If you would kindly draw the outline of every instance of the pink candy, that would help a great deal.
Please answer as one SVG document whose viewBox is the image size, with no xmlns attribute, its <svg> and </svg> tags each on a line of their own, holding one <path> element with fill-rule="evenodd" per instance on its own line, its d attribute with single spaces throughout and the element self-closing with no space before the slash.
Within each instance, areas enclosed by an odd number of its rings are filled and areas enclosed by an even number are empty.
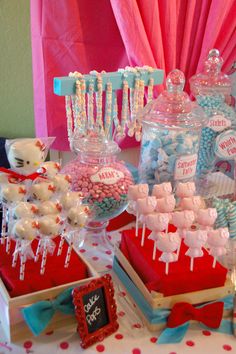
<svg viewBox="0 0 236 354">
<path fill-rule="evenodd" d="M 181 198 L 194 196 L 196 190 L 195 183 L 193 182 L 189 182 L 183 183 L 179 182 L 176 188 L 176 193 L 175 193 L 177 197 Z"/>
<path fill-rule="evenodd" d="M 157 199 L 157 202 L 156 211 L 165 213 L 169 213 L 173 212 L 175 208 L 176 202 L 174 195 L 173 196 L 172 194 L 165 197 Z"/>
<path fill-rule="evenodd" d="M 155 185 L 153 186 L 152 195 L 156 197 L 156 198 L 160 198 L 165 197 L 171 194 L 172 192 L 172 187 L 170 182 L 163 182 L 165 183 Z"/>
<path fill-rule="evenodd" d="M 217 210 L 214 208 L 210 208 L 206 209 L 199 209 L 196 215 L 196 221 L 200 226 L 201 224 L 202 228 L 207 229 L 213 227 L 217 217 Z"/>
</svg>

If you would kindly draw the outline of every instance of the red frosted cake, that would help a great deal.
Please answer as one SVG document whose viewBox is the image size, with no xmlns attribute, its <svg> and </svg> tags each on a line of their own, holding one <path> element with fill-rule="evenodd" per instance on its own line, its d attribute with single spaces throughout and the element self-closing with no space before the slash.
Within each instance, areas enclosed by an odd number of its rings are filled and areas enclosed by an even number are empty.
<svg viewBox="0 0 236 354">
<path fill-rule="evenodd" d="M 179 258 L 177 262 L 170 263 L 168 276 L 165 273 L 165 263 L 158 260 L 162 253 L 157 249 L 156 259 L 152 261 L 153 245 L 153 241 L 147 238 L 151 231 L 147 231 L 145 237 L 145 243 L 143 247 L 141 247 L 141 230 L 139 230 L 139 237 L 135 237 L 135 229 L 123 231 L 121 240 L 120 249 L 134 269 L 138 274 L 148 289 L 161 293 L 165 296 L 175 295 L 190 292 L 213 288 L 224 286 L 226 279 L 227 269 L 217 262 L 215 268 L 212 267 L 213 261 L 213 256 L 212 258 L 204 248 L 204 256 L 199 258 L 194 258 L 194 270 L 190 272 L 190 258 L 185 255 L 187 248 L 182 241 Z M 176 229 L 172 226 L 170 226 L 169 231 L 173 233 Z"/>
</svg>

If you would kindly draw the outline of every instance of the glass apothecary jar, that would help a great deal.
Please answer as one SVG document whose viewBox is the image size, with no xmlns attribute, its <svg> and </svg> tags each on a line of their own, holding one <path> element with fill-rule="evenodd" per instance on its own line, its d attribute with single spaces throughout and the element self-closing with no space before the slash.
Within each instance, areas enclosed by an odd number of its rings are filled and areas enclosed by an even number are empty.
<svg viewBox="0 0 236 354">
<path fill-rule="evenodd" d="M 204 71 L 190 78 L 190 85 L 191 91 L 197 102 L 203 109 L 205 113 L 209 118 L 207 126 L 203 128 L 200 142 L 198 163 L 197 166 L 197 175 L 201 181 L 205 181 L 201 184 L 206 187 L 204 194 L 209 194 L 210 188 L 211 171 L 214 171 L 216 162 L 218 159 L 215 151 L 217 150 L 216 144 L 216 140 L 219 135 L 229 129 L 235 130 L 236 126 L 236 115 L 234 110 L 225 101 L 231 92 L 231 82 L 228 76 L 221 71 L 223 60 L 220 56 L 219 51 L 213 48 L 209 53 L 204 65 Z M 218 160 L 217 165 L 224 165 L 219 162 Z"/>
<path fill-rule="evenodd" d="M 195 175 L 198 153 L 200 136 L 202 127 L 206 122 L 205 114 L 197 104 L 192 102 L 186 92 L 183 91 L 185 81 L 184 74 L 180 71 L 176 69 L 169 73 L 166 80 L 167 89 L 159 97 L 148 104 L 141 113 L 142 131 L 141 151 L 140 156 L 139 171 L 140 183 L 149 183 L 150 189 L 155 184 L 170 181 L 174 187 L 177 181 L 185 182 L 193 179 Z"/>
<path fill-rule="evenodd" d="M 116 142 L 111 140 L 106 140 L 105 138 L 94 135 L 85 137 L 73 139 L 73 149 L 77 155 L 76 159 L 70 162 L 64 167 L 63 172 L 71 175 L 72 181 L 72 190 L 82 192 L 83 202 L 87 203 L 92 206 L 92 221 L 88 224 L 88 229 L 98 233 L 104 230 L 107 225 L 109 220 L 121 214 L 126 208 L 128 204 L 127 194 L 129 185 L 133 184 L 133 178 L 125 163 L 117 160 L 117 155 L 120 150 Z"/>
</svg>

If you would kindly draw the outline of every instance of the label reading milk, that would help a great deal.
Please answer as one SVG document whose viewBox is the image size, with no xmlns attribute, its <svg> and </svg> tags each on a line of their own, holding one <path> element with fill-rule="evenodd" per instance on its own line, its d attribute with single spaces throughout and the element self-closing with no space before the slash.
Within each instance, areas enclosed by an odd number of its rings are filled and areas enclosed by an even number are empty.
<svg viewBox="0 0 236 354">
<path fill-rule="evenodd" d="M 93 182 L 98 182 L 103 183 L 109 185 L 115 184 L 117 182 L 122 178 L 124 178 L 124 173 L 120 171 L 114 169 L 110 167 L 103 167 L 105 168 L 101 168 L 96 174 L 90 176 L 90 180 Z"/>
<path fill-rule="evenodd" d="M 192 177 L 195 175 L 197 162 L 197 154 L 193 154 L 191 155 L 187 155 L 178 157 L 176 161 L 174 179 L 177 180 L 187 179 Z"/>
<path fill-rule="evenodd" d="M 215 145 L 215 152 L 218 157 L 226 159 L 235 159 L 236 157 L 236 132 L 232 130 L 228 130 L 228 131 L 222 133 L 216 138 Z"/>
<path fill-rule="evenodd" d="M 207 127 L 211 128 L 212 130 L 216 132 L 220 132 L 223 131 L 229 127 L 231 127 L 231 121 L 228 119 L 223 116 L 225 115 L 213 115 L 209 120 Z"/>
</svg>

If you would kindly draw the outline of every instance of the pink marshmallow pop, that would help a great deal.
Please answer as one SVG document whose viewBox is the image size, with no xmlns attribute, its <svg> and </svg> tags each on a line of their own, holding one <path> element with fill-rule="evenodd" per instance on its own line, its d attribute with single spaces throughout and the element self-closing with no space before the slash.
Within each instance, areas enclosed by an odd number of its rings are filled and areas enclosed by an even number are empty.
<svg viewBox="0 0 236 354">
<path fill-rule="evenodd" d="M 27 258 L 33 258 L 34 256 L 31 246 L 31 244 L 32 240 L 36 237 L 37 233 L 38 224 L 34 219 L 28 218 L 23 218 L 21 219 L 16 221 L 14 225 L 13 226 L 12 233 L 18 245 L 13 254 L 12 268 L 13 267 L 15 267 L 17 260 L 19 254 L 20 256 L 20 280 L 24 280 L 25 272 L 25 266 Z"/>
<path fill-rule="evenodd" d="M 136 185 L 130 185 L 128 189 L 127 195 L 129 202 L 127 212 L 136 215 L 136 225 L 135 232 L 136 238 L 138 235 L 138 224 L 139 216 L 138 211 L 136 207 L 136 203 L 138 199 L 146 198 L 148 196 L 149 190 L 148 184 L 138 184 Z"/>
<path fill-rule="evenodd" d="M 180 200 L 179 207 L 183 210 L 192 210 L 195 212 L 196 212 L 200 209 L 204 208 L 205 207 L 205 203 L 202 197 L 200 196 L 194 196 L 190 197 L 185 197 Z"/>
<path fill-rule="evenodd" d="M 155 209 L 157 201 L 155 196 L 149 196 L 148 197 L 140 199 L 137 200 L 136 205 L 137 211 L 140 216 L 140 219 L 143 225 L 142 229 L 141 246 L 143 246 L 144 245 L 145 237 L 146 223 L 145 218 L 148 214 L 152 213 Z"/>
<path fill-rule="evenodd" d="M 159 235 L 161 231 L 166 230 L 168 230 L 169 218 L 169 214 L 167 213 L 151 213 L 145 217 L 145 221 L 148 228 L 149 229 L 152 231 L 148 238 L 154 241 L 153 252 L 152 260 L 153 259 L 154 261 L 156 257 L 156 243 Z"/>
<path fill-rule="evenodd" d="M 153 186 L 152 195 L 153 196 L 155 196 L 157 198 L 161 198 L 165 197 L 169 195 L 171 195 L 172 191 L 172 187 L 170 182 L 165 182 L 161 184 L 157 184 Z"/>
<path fill-rule="evenodd" d="M 198 258 L 203 256 L 203 252 L 202 248 L 205 244 L 207 240 L 207 231 L 205 230 L 195 230 L 193 231 L 187 231 L 186 234 L 186 238 L 185 236 L 184 242 L 189 248 L 185 254 L 190 257 L 191 261 L 190 262 L 190 271 L 193 271 L 194 263 L 194 258 Z"/>
<path fill-rule="evenodd" d="M 48 215 L 42 217 L 38 220 L 40 235 L 40 241 L 39 239 L 40 246 L 39 250 L 37 249 L 38 255 L 41 250 L 42 252 L 42 260 L 41 264 L 40 273 L 41 275 L 45 273 L 45 269 L 47 257 L 47 253 L 49 253 L 53 254 L 55 248 L 55 244 L 52 240 L 52 239 L 60 234 L 61 229 L 62 225 L 62 221 L 58 215 Z"/>
<path fill-rule="evenodd" d="M 217 210 L 214 208 L 209 208 L 205 209 L 199 209 L 197 213 L 196 211 L 196 222 L 202 227 L 200 228 L 204 230 L 208 230 L 212 229 L 215 222 L 217 218 Z"/>
<path fill-rule="evenodd" d="M 76 241 L 79 242 L 79 247 L 83 242 L 83 240 L 80 234 L 81 229 L 85 227 L 87 225 L 89 217 L 89 210 L 88 206 L 82 205 L 78 205 L 80 206 L 73 207 L 68 211 L 67 220 L 67 235 L 69 243 L 69 244 L 65 261 L 64 267 L 67 268 L 69 265 L 70 260 L 73 247 L 73 246 Z"/>
<path fill-rule="evenodd" d="M 187 182 L 185 183 L 179 182 L 176 187 L 176 191 L 175 194 L 178 198 L 193 197 L 196 191 L 195 183 L 193 182 Z"/>
<path fill-rule="evenodd" d="M 195 215 L 193 211 L 191 210 L 186 210 L 182 211 L 177 211 L 173 213 L 172 214 L 171 222 L 178 230 L 181 237 L 182 238 L 184 238 L 186 234 L 186 231 L 190 229 L 195 219 Z M 178 258 L 180 251 L 181 244 L 180 242 L 179 248 L 177 252 Z"/>
<path fill-rule="evenodd" d="M 10 230 L 12 225 L 13 217 L 13 208 L 20 202 L 25 200 L 26 198 L 26 192 L 27 194 L 26 187 L 22 184 L 13 184 L 10 183 L 3 185 L 1 189 L 2 211 L 2 220 L 1 243 L 3 244 L 5 243 L 5 239 L 7 235 L 6 230 L 7 224 L 8 224 L 8 230 Z M 11 236 L 9 231 L 8 234 L 6 245 L 6 252 L 9 253 L 10 251 L 10 242 L 11 244 L 10 236 Z M 7 219 L 8 219 L 8 223 L 7 223 Z"/>
<path fill-rule="evenodd" d="M 166 266 L 165 267 L 165 274 L 168 275 L 169 271 L 169 263 L 177 261 L 178 257 L 176 253 L 174 253 L 179 247 L 181 240 L 180 236 L 179 236 L 178 232 L 174 232 L 176 233 L 159 233 L 158 236 L 157 243 L 156 243 L 158 250 L 162 251 L 163 252 L 160 258 L 159 259 L 160 261 L 165 262 Z"/>
<path fill-rule="evenodd" d="M 162 213 L 171 213 L 173 212 L 175 208 L 176 202 L 175 198 L 173 194 L 167 196 L 166 197 L 160 198 L 157 199 L 156 211 Z"/>
<path fill-rule="evenodd" d="M 209 230 L 208 233 L 208 244 L 210 248 L 210 250 L 209 254 L 213 256 L 214 257 L 212 266 L 214 269 L 216 265 L 216 261 L 218 256 L 222 256 L 226 254 L 226 245 L 230 236 L 228 228 L 220 228 L 216 230 Z"/>
</svg>

